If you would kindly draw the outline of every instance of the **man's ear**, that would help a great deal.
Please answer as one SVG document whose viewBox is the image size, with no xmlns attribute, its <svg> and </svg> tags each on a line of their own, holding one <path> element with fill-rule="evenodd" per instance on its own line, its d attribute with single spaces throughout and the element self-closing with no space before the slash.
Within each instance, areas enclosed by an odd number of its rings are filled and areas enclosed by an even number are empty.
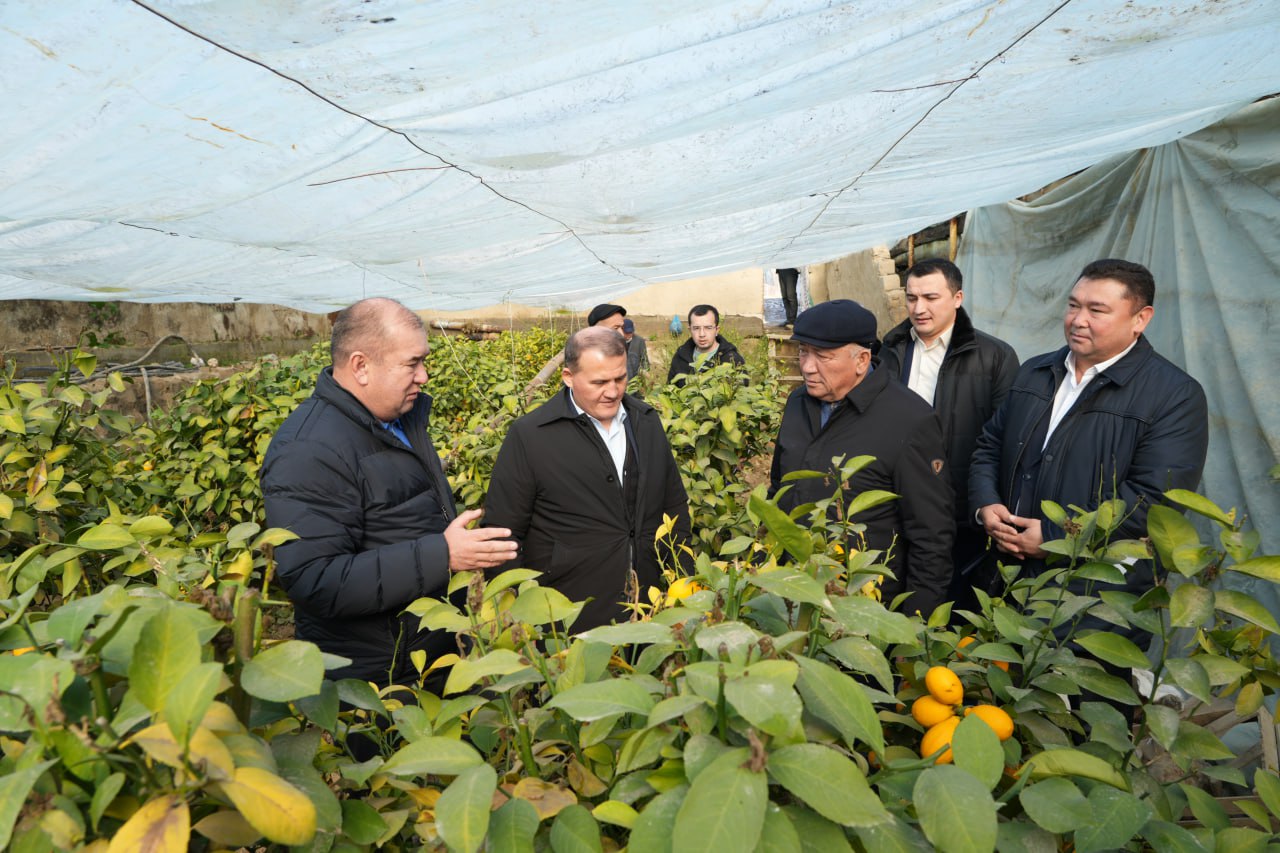
<svg viewBox="0 0 1280 853">
<path fill-rule="evenodd" d="M 1152 305 L 1146 305 L 1135 314 L 1135 334 L 1142 334 L 1153 317 L 1154 309 Z"/>
<path fill-rule="evenodd" d="M 358 384 L 363 386 L 369 384 L 371 360 L 367 354 L 357 350 L 351 353 L 347 362 L 347 370 L 352 377 Z"/>
</svg>

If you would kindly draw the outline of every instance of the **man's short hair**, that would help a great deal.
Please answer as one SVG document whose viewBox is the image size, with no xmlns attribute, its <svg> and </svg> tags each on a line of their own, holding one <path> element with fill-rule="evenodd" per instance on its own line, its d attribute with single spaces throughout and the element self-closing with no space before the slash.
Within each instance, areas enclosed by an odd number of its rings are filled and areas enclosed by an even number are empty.
<svg viewBox="0 0 1280 853">
<path fill-rule="evenodd" d="M 714 306 L 707 304 L 695 305 L 689 312 L 688 317 L 688 322 L 692 324 L 694 315 L 700 316 L 709 313 L 714 314 L 714 322 L 717 327 L 720 323 L 720 316 L 718 311 Z"/>
<path fill-rule="evenodd" d="M 373 297 L 356 302 L 339 312 L 333 321 L 330 350 L 332 362 L 336 365 L 346 361 L 353 352 L 361 351 L 375 358 L 380 357 L 386 330 L 394 325 L 399 324 L 418 329 L 426 328 L 421 318 L 396 300 L 382 297 Z"/>
<path fill-rule="evenodd" d="M 955 264 L 945 259 L 935 258 L 918 261 L 907 271 L 903 282 L 914 277 L 922 277 L 937 273 L 941 273 L 944 277 L 952 294 L 959 293 L 963 286 L 963 280 L 961 272 Z"/>
<path fill-rule="evenodd" d="M 626 342 L 621 334 L 606 327 L 591 326 L 580 330 L 571 335 L 565 344 L 563 366 L 571 372 L 577 372 L 581 357 L 587 351 L 599 351 L 606 357 L 626 356 Z"/>
<path fill-rule="evenodd" d="M 1153 275 L 1146 267 L 1140 264 L 1120 259 L 1101 259 L 1088 263 L 1076 280 L 1083 279 L 1096 280 L 1111 279 L 1119 282 L 1125 287 L 1127 295 L 1135 302 L 1139 310 L 1154 303 L 1155 284 Z"/>
</svg>

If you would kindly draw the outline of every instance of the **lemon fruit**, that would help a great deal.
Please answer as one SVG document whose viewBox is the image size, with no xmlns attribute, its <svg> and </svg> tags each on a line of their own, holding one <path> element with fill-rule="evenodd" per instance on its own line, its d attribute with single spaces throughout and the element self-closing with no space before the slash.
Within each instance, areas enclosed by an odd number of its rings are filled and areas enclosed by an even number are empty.
<svg viewBox="0 0 1280 853">
<path fill-rule="evenodd" d="M 1007 740 L 1014 732 L 1014 723 L 1009 714 L 999 707 L 988 704 L 981 704 L 965 710 L 965 715 L 975 715 L 984 721 L 997 735 L 1001 741 Z"/>
<path fill-rule="evenodd" d="M 914 719 L 922 726 L 927 729 L 932 727 L 955 715 L 953 708 L 940 702 L 928 694 L 915 699 L 911 707 L 911 713 Z"/>
<path fill-rule="evenodd" d="M 698 591 L 704 588 L 690 577 L 682 577 L 676 579 L 668 588 L 666 596 L 666 606 L 673 606 Z"/>
<path fill-rule="evenodd" d="M 963 701 L 964 689 L 959 677 L 947 667 L 941 666 L 933 666 L 927 672 L 925 678 L 925 685 L 930 695 L 940 703 L 953 706 L 959 704 Z"/>
<path fill-rule="evenodd" d="M 921 757 L 928 757 L 941 749 L 946 748 L 935 760 L 935 764 L 951 763 L 953 759 L 952 752 L 950 745 L 955 731 L 961 718 L 953 716 L 930 728 L 924 735 L 921 742 Z"/>
</svg>

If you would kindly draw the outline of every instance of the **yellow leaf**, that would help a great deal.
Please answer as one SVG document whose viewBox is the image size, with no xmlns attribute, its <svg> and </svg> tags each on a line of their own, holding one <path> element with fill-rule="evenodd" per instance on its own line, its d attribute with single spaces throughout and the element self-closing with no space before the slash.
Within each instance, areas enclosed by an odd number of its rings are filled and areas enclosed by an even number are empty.
<svg viewBox="0 0 1280 853">
<path fill-rule="evenodd" d="M 433 809 L 441 794 L 440 790 L 433 788 L 415 788 L 407 792 L 411 799 L 419 806 L 424 809 Z"/>
<path fill-rule="evenodd" d="M 201 727 L 206 728 L 213 732 L 236 733 L 242 732 L 243 728 L 233 710 L 225 703 L 216 701 L 211 703 L 201 723 Z"/>
<path fill-rule="evenodd" d="M 310 843 L 316 832 L 316 812 L 313 804 L 302 792 L 284 780 L 268 771 L 251 767 L 236 768 L 233 780 L 222 784 L 223 790 L 248 823 L 270 840 L 280 844 L 293 846 Z"/>
<path fill-rule="evenodd" d="M 536 778 L 524 778 L 517 783 L 511 793 L 513 797 L 523 799 L 533 805 L 541 821 L 556 815 L 565 808 L 577 803 L 577 796 L 571 791 Z"/>
<path fill-rule="evenodd" d="M 575 759 L 571 759 L 568 766 L 568 777 L 571 787 L 578 793 L 584 797 L 594 797 L 604 792 L 609 787 L 603 781 Z"/>
<path fill-rule="evenodd" d="M 197 770 L 202 770 L 209 779 L 220 781 L 230 779 L 235 769 L 235 764 L 231 752 L 221 740 L 207 729 L 201 727 L 192 732 L 185 762 Z M 159 723 L 142 730 L 129 739 L 139 746 L 154 760 L 178 768 L 184 767 L 183 752 L 166 723 Z"/>
<path fill-rule="evenodd" d="M 194 830 L 217 844 L 230 848 L 246 847 L 252 845 L 262 837 L 262 833 L 252 827 L 239 812 L 227 809 L 210 814 L 194 825 Z"/>
<path fill-rule="evenodd" d="M 187 802 L 176 795 L 165 795 L 150 801 L 136 811 L 130 819 L 117 831 L 108 848 L 108 853 L 186 853 L 190 834 L 190 817 Z"/>
<path fill-rule="evenodd" d="M 251 576 L 253 569 L 253 557 L 251 552 L 246 550 L 239 553 L 233 560 L 220 574 L 221 580 L 234 581 L 245 581 Z"/>
</svg>

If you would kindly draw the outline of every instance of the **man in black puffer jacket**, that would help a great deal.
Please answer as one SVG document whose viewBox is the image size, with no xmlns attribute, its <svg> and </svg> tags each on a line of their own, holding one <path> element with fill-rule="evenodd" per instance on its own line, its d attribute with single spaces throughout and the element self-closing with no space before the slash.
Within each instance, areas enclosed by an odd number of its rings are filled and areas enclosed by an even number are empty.
<svg viewBox="0 0 1280 853">
<path fill-rule="evenodd" d="M 745 364 L 745 359 L 734 345 L 720 334 L 720 314 L 714 306 L 703 304 L 692 307 L 688 319 L 691 337 L 678 348 L 672 358 L 667 381 L 684 381 L 684 376 L 720 364 L 729 363 L 741 366 Z"/>
<path fill-rule="evenodd" d="M 352 662 L 327 674 L 331 678 L 355 677 L 383 685 L 416 683 L 410 652 L 425 649 L 429 659 L 457 650 L 453 637 L 445 632 L 420 633 L 417 619 L 401 611 L 420 596 L 444 596 L 451 572 L 494 567 L 516 556 L 509 529 L 467 529 L 481 514 L 477 509 L 458 515 L 439 458 L 429 440 L 427 429 L 431 400 L 420 388 L 426 381 L 427 334 L 420 318 L 394 300 L 377 298 L 360 301 L 339 313 L 334 322 L 331 345 L 333 365 L 321 373 L 315 391 L 286 420 L 269 445 L 261 474 L 268 527 L 285 527 L 300 537 L 276 548 L 277 574 L 294 605 L 296 635 Z"/>
<path fill-rule="evenodd" d="M 976 524 L 967 502 L 969 463 L 979 436 L 1007 393 L 1020 366 L 1015 352 L 1009 344 L 974 328 L 962 305 L 964 298 L 962 272 L 945 258 L 919 261 L 907 271 L 905 285 L 909 317 L 885 335 L 880 355 L 882 367 L 933 406 L 942 424 L 951 483 L 955 494 L 956 539 L 952 554 L 956 572 L 951 596 L 961 608 L 974 609 L 977 601 L 967 582 L 969 573 L 981 561 L 987 550 L 987 533 Z"/>
<path fill-rule="evenodd" d="M 899 497 L 856 514 L 852 520 L 863 524 L 866 550 L 880 550 L 897 580 L 886 581 L 883 591 L 885 602 L 901 591 L 911 592 L 903 610 L 928 616 L 947 599 L 952 576 L 951 552 L 954 532 L 953 495 L 947 474 L 940 422 L 931 407 L 874 362 L 872 352 L 876 345 L 876 320 L 872 313 L 852 300 L 833 300 L 812 307 L 798 316 L 791 339 L 799 343 L 799 364 L 806 385 L 793 391 L 786 403 L 773 461 L 770 495 L 789 487 L 778 504 L 789 512 L 799 505 L 832 497 L 833 477 L 801 479 L 784 485 L 783 476 L 796 471 L 834 472 L 833 457 L 875 456 L 875 460 L 851 478 L 844 502 L 865 491 L 885 490 Z"/>
</svg>

